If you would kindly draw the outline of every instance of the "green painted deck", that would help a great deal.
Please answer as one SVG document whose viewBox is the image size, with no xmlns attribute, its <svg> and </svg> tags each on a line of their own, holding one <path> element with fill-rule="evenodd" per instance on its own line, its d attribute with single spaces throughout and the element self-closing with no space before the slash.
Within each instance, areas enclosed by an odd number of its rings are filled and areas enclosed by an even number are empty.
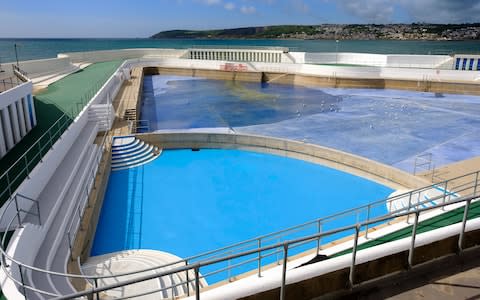
<svg viewBox="0 0 480 300">
<path fill-rule="evenodd" d="M 41 93 L 35 96 L 35 103 L 37 119 L 37 126 L 30 131 L 7 155 L 0 160 L 0 174 L 4 174 L 10 166 L 14 166 L 7 174 L 0 178 L 0 191 L 7 191 L 0 195 L 0 206 L 4 203 L 15 189 L 21 184 L 28 174 L 26 167 L 28 161 L 28 170 L 31 171 L 44 155 L 47 153 L 51 146 L 51 142 L 54 143 L 68 127 L 85 105 L 95 94 L 121 64 L 124 61 L 112 61 L 108 62 L 95 63 L 84 69 L 70 75 L 54 83 Z M 53 131 L 42 137 L 54 123 L 65 114 L 60 125 L 55 126 Z M 11 190 L 7 190 L 8 182 L 11 182 Z M 19 160 L 25 152 L 26 154 L 26 159 Z M 30 149 L 39 139 L 40 141 L 31 149 Z"/>
<path fill-rule="evenodd" d="M 462 222 L 464 211 L 464 207 L 460 207 L 453 210 L 423 221 L 418 223 L 417 230 L 417 234 L 426 232 L 450 225 Z M 358 246 L 358 251 L 379 245 L 398 240 L 412 236 L 413 226 L 412 225 L 405 228 L 359 245 Z M 480 201 L 471 203 L 467 218 L 469 220 L 480 217 Z M 339 256 L 353 252 L 351 248 L 330 256 L 330 258 Z M 413 222 L 415 216 L 411 216 L 410 220 Z"/>
</svg>

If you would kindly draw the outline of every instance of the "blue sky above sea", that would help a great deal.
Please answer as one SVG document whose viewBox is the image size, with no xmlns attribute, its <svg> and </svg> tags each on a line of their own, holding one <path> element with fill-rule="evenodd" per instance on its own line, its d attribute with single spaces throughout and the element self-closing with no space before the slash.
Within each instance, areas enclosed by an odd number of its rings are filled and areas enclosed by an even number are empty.
<svg viewBox="0 0 480 300">
<path fill-rule="evenodd" d="M 80 38 L 91 37 L 113 37 L 140 38 L 149 36 L 163 30 L 180 29 L 208 29 L 287 24 L 359 23 L 407 23 L 416 22 L 451 23 L 480 22 L 480 0 L 359 0 L 355 1 L 343 0 L 155 0 L 140 0 L 136 1 L 120 0 L 46 1 L 24 0 L 22 1 L 5 1 L 0 11 L 0 38 L 19 37 L 57 38 L 76 37 Z"/>
</svg>

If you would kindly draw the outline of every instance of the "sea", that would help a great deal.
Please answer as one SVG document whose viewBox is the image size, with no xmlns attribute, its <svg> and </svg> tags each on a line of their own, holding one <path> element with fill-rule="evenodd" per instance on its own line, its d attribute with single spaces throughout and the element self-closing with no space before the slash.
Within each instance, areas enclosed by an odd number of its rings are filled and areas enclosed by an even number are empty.
<svg viewBox="0 0 480 300">
<path fill-rule="evenodd" d="M 460 41 L 416 41 L 370 40 L 318 40 L 254 39 L 24 39 L 8 38 L 10 39 L 0 39 L 0 63 L 16 61 L 16 53 L 19 61 L 50 58 L 56 57 L 58 53 L 135 48 L 171 48 L 180 49 L 196 47 L 216 47 L 227 48 L 260 46 L 261 47 L 288 47 L 290 51 L 309 52 L 349 52 L 391 54 L 453 54 L 457 53 L 468 54 L 480 54 L 480 40 Z"/>
</svg>

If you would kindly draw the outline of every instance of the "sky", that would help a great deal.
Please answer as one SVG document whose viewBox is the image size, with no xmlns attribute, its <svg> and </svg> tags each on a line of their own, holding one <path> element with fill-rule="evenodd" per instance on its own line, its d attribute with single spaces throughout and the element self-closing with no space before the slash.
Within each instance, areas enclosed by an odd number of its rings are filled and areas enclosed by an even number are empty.
<svg viewBox="0 0 480 300">
<path fill-rule="evenodd" d="M 76 1 L 54 0 L 23 0 L 21 1 L 4 1 L 0 8 L 0 38 L 17 37 L 61 38 L 70 37 L 84 37 L 139 38 L 148 37 L 160 31 L 178 29 L 213 29 L 273 25 L 296 24 L 353 23 L 408 23 L 415 22 L 448 23 L 480 22 L 480 0 L 135 0 L 86 0 Z"/>
</svg>

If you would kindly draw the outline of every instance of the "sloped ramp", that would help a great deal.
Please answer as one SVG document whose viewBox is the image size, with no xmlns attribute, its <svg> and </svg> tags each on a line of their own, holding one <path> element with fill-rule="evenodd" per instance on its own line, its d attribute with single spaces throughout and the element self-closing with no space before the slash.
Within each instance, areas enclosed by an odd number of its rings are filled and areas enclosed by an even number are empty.
<svg viewBox="0 0 480 300">
<path fill-rule="evenodd" d="M 404 212 L 408 210 L 413 210 L 417 207 L 420 208 L 424 208 L 433 206 L 456 199 L 461 195 L 455 193 L 438 186 L 432 186 L 431 188 L 418 191 L 412 193 L 408 190 L 398 190 L 393 192 L 388 198 L 386 204 L 387 208 L 390 213 L 399 213 Z"/>
</svg>

